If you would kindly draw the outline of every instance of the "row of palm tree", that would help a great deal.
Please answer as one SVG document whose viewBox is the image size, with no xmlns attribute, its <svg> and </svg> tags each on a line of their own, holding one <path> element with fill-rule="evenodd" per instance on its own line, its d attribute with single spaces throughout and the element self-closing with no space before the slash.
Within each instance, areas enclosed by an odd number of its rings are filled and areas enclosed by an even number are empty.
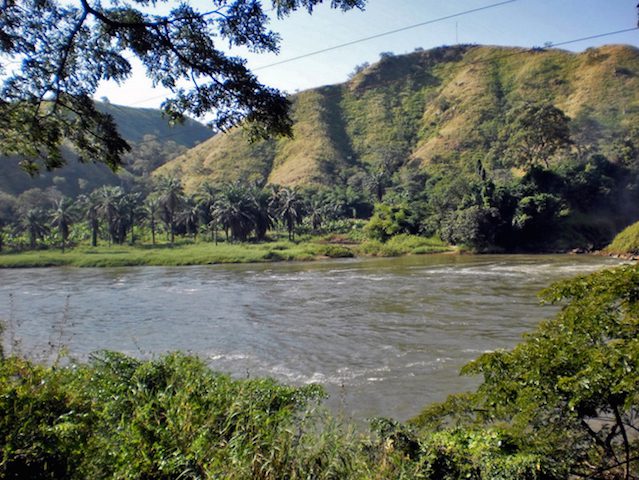
<svg viewBox="0 0 639 480">
<path fill-rule="evenodd" d="M 294 240 L 296 228 L 304 221 L 313 230 L 319 232 L 326 221 L 355 217 L 359 213 L 365 215 L 370 207 L 366 200 L 349 189 L 341 188 L 303 191 L 296 188 L 273 186 L 265 188 L 240 183 L 218 184 L 205 183 L 191 195 L 186 194 L 179 180 L 173 177 L 159 177 L 150 192 L 127 191 L 117 186 L 103 186 L 88 194 L 80 196 L 74 200 L 67 197 L 58 198 L 49 211 L 37 206 L 24 211 L 14 230 L 27 236 L 30 248 L 36 248 L 38 242 L 55 232 L 63 251 L 67 248 L 73 225 L 83 223 L 92 246 L 97 246 L 101 237 L 111 244 L 135 243 L 142 227 L 151 235 L 152 244 L 156 244 L 158 232 L 163 230 L 172 245 L 177 234 L 196 239 L 200 232 L 217 244 L 219 231 L 223 232 L 227 241 L 265 240 L 268 232 L 278 228 L 285 230 L 289 239 Z"/>
</svg>

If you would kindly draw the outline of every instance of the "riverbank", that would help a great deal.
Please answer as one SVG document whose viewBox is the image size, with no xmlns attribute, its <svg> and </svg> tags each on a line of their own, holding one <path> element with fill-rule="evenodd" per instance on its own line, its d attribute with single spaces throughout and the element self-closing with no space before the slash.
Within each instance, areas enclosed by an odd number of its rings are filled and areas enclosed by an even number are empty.
<svg viewBox="0 0 639 480">
<path fill-rule="evenodd" d="M 338 237 L 316 237 L 297 242 L 289 241 L 281 241 L 257 243 L 219 243 L 205 242 L 171 245 L 167 244 L 149 245 L 119 245 L 92 247 L 80 246 L 64 251 L 52 249 L 0 254 L 0 268 L 32 268 L 62 266 L 85 267 L 160 266 L 175 266 L 288 261 L 311 261 L 326 258 L 345 258 L 359 256 L 396 256 L 408 254 L 425 254 L 451 252 L 455 250 L 437 239 L 405 235 L 400 235 L 384 243 L 370 240 L 359 243 L 345 243 Z"/>
</svg>

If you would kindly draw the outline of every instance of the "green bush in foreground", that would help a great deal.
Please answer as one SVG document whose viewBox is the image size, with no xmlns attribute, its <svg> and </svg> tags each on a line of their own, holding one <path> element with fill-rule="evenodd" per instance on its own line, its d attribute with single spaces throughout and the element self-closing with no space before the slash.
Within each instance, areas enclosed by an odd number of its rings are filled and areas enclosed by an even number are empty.
<svg viewBox="0 0 639 480">
<path fill-rule="evenodd" d="M 0 435 L 2 448 L 0 478 L 15 479 L 197 479 L 214 478 L 237 479 L 305 479 L 430 478 L 434 479 L 485 478 L 484 473 L 500 470 L 503 478 L 538 478 L 539 458 L 515 454 L 501 447 L 499 437 L 491 432 L 469 432 L 418 433 L 404 425 L 377 419 L 369 435 L 356 435 L 327 414 L 313 412 L 324 391 L 318 386 L 290 387 L 279 385 L 271 380 L 237 380 L 212 372 L 198 359 L 174 353 L 154 361 L 139 361 L 120 354 L 106 352 L 95 356 L 88 364 L 64 367 L 43 367 L 18 358 L 3 359 L 0 369 Z"/>
<path fill-rule="evenodd" d="M 0 371 L 1 393 L 0 397 L 2 453 L 0 478 L 129 478 L 133 479 L 206 478 L 275 478 L 284 473 L 293 476 L 301 459 L 291 456 L 303 439 L 299 428 L 305 421 L 302 412 L 324 395 L 319 386 L 298 388 L 279 385 L 271 380 L 251 380 L 237 381 L 211 371 L 198 359 L 177 354 L 170 355 L 156 361 L 139 361 L 119 354 L 106 352 L 96 356 L 86 365 L 58 368 L 45 368 L 14 357 L 4 360 Z"/>
<path fill-rule="evenodd" d="M 542 299 L 553 302 L 568 299 L 568 303 L 555 318 L 544 322 L 520 344 L 511 351 L 498 351 L 483 355 L 463 369 L 462 373 L 483 375 L 484 380 L 475 393 L 450 398 L 443 404 L 428 407 L 414 422 L 424 428 L 446 429 L 449 425 L 465 429 L 501 428 L 512 440 L 512 444 L 519 450 L 543 456 L 546 470 L 561 478 L 622 479 L 639 479 L 639 270 L 638 266 L 624 266 L 557 284 L 542 292 Z"/>
<path fill-rule="evenodd" d="M 639 477 L 639 267 L 627 266 L 554 285 L 542 295 L 546 301 L 570 300 L 554 319 L 544 322 L 516 348 L 483 355 L 463 369 L 466 373 L 481 374 L 485 378 L 476 391 L 451 396 L 446 402 L 429 406 L 408 425 L 380 418 L 371 422 L 371 432 L 358 434 L 317 407 L 324 394 L 320 386 L 288 387 L 267 379 L 235 380 L 210 370 L 200 359 L 175 353 L 148 362 L 109 352 L 98 353 L 87 364 L 45 367 L 17 357 L 0 358 L 0 479 L 309 479 L 554 480 L 576 478 L 633 480 Z"/>
</svg>

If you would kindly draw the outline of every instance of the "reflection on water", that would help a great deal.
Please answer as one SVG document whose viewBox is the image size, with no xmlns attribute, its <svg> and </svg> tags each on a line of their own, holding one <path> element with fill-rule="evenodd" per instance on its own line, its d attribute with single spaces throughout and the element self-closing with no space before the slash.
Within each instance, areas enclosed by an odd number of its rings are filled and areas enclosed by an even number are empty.
<svg viewBox="0 0 639 480">
<path fill-rule="evenodd" d="M 47 343 L 65 343 L 73 356 L 82 358 L 99 349 L 112 349 L 142 357 L 175 349 L 202 355 L 214 369 L 240 376 L 272 376 L 284 382 L 299 384 L 315 382 L 325 385 L 332 394 L 329 404 L 356 418 L 384 415 L 404 420 L 416 414 L 424 404 L 444 399 L 447 394 L 470 388 L 476 380 L 458 376 L 460 366 L 484 352 L 512 346 L 542 318 L 552 314 L 555 307 L 540 307 L 535 293 L 555 280 L 617 264 L 615 260 L 598 257 L 576 256 L 476 256 L 434 255 L 383 259 L 345 260 L 308 263 L 290 263 L 168 268 L 152 267 L 101 269 L 74 269 L 0 270 L 0 317 L 12 326 L 23 351 L 33 355 L 47 350 Z"/>
</svg>

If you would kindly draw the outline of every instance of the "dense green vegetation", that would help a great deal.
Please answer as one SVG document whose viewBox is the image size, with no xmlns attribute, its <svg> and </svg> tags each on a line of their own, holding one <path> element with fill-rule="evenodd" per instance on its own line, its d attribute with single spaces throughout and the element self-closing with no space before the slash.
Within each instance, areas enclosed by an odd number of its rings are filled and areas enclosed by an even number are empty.
<svg viewBox="0 0 639 480">
<path fill-rule="evenodd" d="M 359 67 L 348 83 L 303 92 L 293 97 L 294 138 L 248 144 L 240 131 L 217 137 L 160 168 L 157 174 L 180 177 L 187 191 L 193 192 L 206 181 L 231 182 L 249 178 L 257 183 L 293 186 L 319 185 L 365 193 L 370 204 L 376 204 L 370 234 L 381 241 L 398 233 L 437 235 L 445 241 L 480 251 L 563 251 L 576 248 L 588 250 L 603 248 L 619 230 L 639 218 L 638 198 L 639 158 L 639 108 L 639 52 L 633 47 L 607 46 L 576 54 L 558 50 L 525 50 L 461 45 L 397 56 L 386 52 L 376 65 Z"/>
<path fill-rule="evenodd" d="M 220 243 L 216 245 L 210 242 L 152 245 L 131 246 L 127 245 L 90 247 L 82 246 L 63 252 L 59 250 L 38 250 L 0 256 L 0 268 L 22 268 L 60 266 L 93 267 L 136 266 L 142 265 L 173 266 L 260 262 L 293 261 L 306 261 L 324 258 L 346 258 L 356 256 L 395 256 L 407 254 L 423 254 L 449 252 L 450 248 L 439 240 L 415 236 L 397 236 L 385 244 L 372 240 L 358 242 L 337 236 L 317 236 L 303 239 L 297 243 L 286 240 L 259 243 Z"/>
<path fill-rule="evenodd" d="M 564 251 L 575 248 L 590 250 L 604 247 L 619 229 L 639 215 L 639 167 L 612 162 L 600 154 L 593 154 L 582 161 L 546 165 L 545 156 L 538 152 L 526 163 L 521 163 L 521 176 L 499 181 L 489 176 L 482 160 L 478 161 L 473 171 L 451 172 L 443 168 L 435 175 L 407 167 L 394 171 L 391 157 L 387 157 L 370 174 L 359 176 L 359 181 L 347 186 L 284 187 L 243 182 L 227 183 L 205 183 L 188 195 L 177 178 L 158 176 L 123 187 L 105 186 L 71 200 L 56 190 L 29 189 L 16 198 L 0 193 L 0 251 L 59 247 L 63 250 L 69 245 L 108 243 L 109 245 L 175 243 L 177 238 L 213 242 L 264 242 L 285 232 L 291 242 L 300 234 L 347 234 L 350 241 L 370 240 L 364 251 L 378 241 L 377 251 L 394 251 L 393 246 L 381 247 L 399 234 L 440 239 L 444 242 L 477 251 Z M 521 122 L 534 120 L 539 111 L 552 113 L 560 124 L 550 128 L 545 120 L 533 130 L 549 130 L 537 134 L 555 136 L 540 142 L 559 148 L 553 141 L 564 145 L 569 141 L 564 137 L 567 121 L 555 107 L 529 106 L 519 113 Z M 144 263 L 144 257 L 153 264 L 171 261 L 157 259 L 159 254 L 146 252 L 131 263 Z M 46 260 L 44 256 L 41 264 L 77 263 L 71 259 Z M 302 258 L 313 256 L 298 252 L 281 258 Z M 534 140 L 527 148 L 537 151 Z M 212 254 L 222 261 L 228 256 Z M 272 249 L 265 244 L 263 254 Z M 249 254 L 245 258 L 260 258 Z"/>
<path fill-rule="evenodd" d="M 275 187 L 263 188 L 241 184 L 214 185 L 206 184 L 194 195 L 185 195 L 179 181 L 169 177 L 160 177 L 155 183 L 139 183 L 136 188 L 129 190 L 119 187 L 104 186 L 74 200 L 55 192 L 32 189 L 19 196 L 17 200 L 8 195 L 0 195 L 0 251 L 8 249 L 15 251 L 43 249 L 59 246 L 64 251 L 67 245 L 88 244 L 95 248 L 101 242 L 109 245 L 175 243 L 177 237 L 194 242 L 201 240 L 217 245 L 222 237 L 225 242 L 263 241 L 276 230 L 285 231 L 290 242 L 298 233 L 323 233 L 329 226 L 332 232 L 342 231 L 349 232 L 359 224 L 355 217 L 363 209 L 369 208 L 365 200 L 350 192 L 301 190 Z M 278 247 L 272 244 L 262 249 L 267 250 Z"/>
<path fill-rule="evenodd" d="M 79 214 L 69 218 L 69 243 L 156 243 L 156 233 L 163 230 L 171 244 L 177 236 L 215 240 L 217 235 L 238 242 L 267 240 L 278 230 L 285 230 L 291 240 L 302 233 L 348 233 L 355 219 L 368 222 L 363 231 L 369 239 L 383 243 L 400 234 L 434 237 L 476 252 L 597 250 L 607 245 L 618 231 L 639 218 L 639 141 L 638 132 L 639 54 L 635 48 L 619 46 L 603 47 L 576 54 L 555 50 L 530 51 L 461 45 L 397 56 L 386 52 L 377 64 L 359 68 L 348 83 L 303 92 L 293 97 L 294 138 L 249 143 L 240 128 L 215 137 L 154 171 L 167 158 L 178 154 L 181 147 L 163 129 L 144 134 L 154 112 L 142 110 L 136 114 L 105 104 L 138 142 L 127 171 L 117 178 L 120 189 L 94 188 L 116 178 L 78 178 L 61 173 L 41 184 L 37 178 L 30 189 L 10 175 L 3 178 L 20 189 L 1 188 L 17 196 L 0 193 L 0 247 L 19 249 L 66 244 L 64 229 L 52 224 L 51 210 L 66 195 L 84 206 L 83 228 L 78 224 Z"/>
<path fill-rule="evenodd" d="M 61 479 L 68 478 L 202 479 L 207 478 L 244 479 L 407 479 L 458 480 L 462 479 L 547 480 L 574 478 L 633 480 L 639 478 L 639 426 L 637 412 L 639 401 L 639 267 L 627 266 L 560 283 L 543 292 L 544 301 L 567 301 L 558 316 L 543 323 L 512 350 L 485 354 L 464 368 L 464 373 L 484 376 L 476 391 L 451 396 L 445 403 L 427 406 L 421 414 L 407 425 L 383 418 L 370 421 L 370 432 L 358 431 L 317 406 L 324 394 L 319 386 L 290 387 L 259 379 L 235 380 L 211 371 L 200 359 L 174 353 L 146 362 L 110 352 L 97 353 L 88 363 L 76 363 L 59 354 L 51 367 L 8 355 L 0 357 L 0 477 L 5 478 Z"/>
<path fill-rule="evenodd" d="M 0 253 L 0 267 L 155 265 L 181 265 L 315 259 L 319 257 L 348 257 L 356 255 L 378 255 L 391 256 L 412 253 L 433 253 L 451 250 L 446 243 L 436 238 L 406 234 L 395 230 L 393 238 L 380 242 L 373 233 L 373 228 L 357 217 L 366 216 L 373 207 L 364 193 L 357 194 L 353 189 L 301 189 L 272 186 L 264 188 L 237 183 L 224 185 L 205 184 L 193 195 L 185 195 L 179 181 L 169 177 L 158 177 L 154 183 L 141 183 L 133 190 L 106 186 L 74 199 L 33 189 L 20 195 L 17 201 L 7 195 L 0 195 Z"/>
</svg>

